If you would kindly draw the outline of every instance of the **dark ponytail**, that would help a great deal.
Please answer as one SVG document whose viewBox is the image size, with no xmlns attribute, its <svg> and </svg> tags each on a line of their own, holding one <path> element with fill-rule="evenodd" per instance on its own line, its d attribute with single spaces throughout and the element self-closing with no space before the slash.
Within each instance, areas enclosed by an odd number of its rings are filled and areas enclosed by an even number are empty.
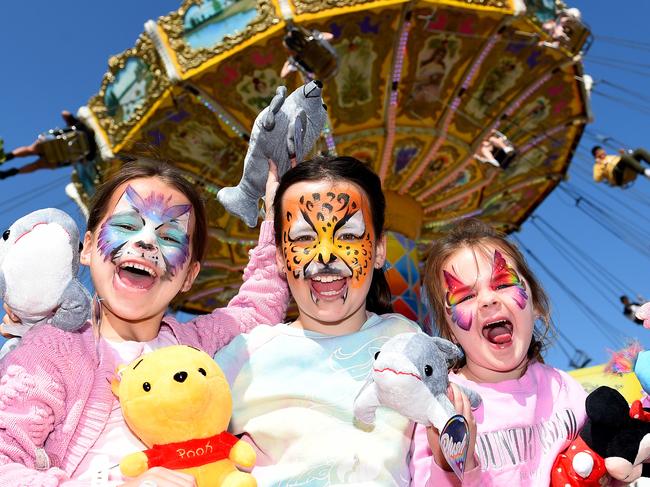
<svg viewBox="0 0 650 487">
<path fill-rule="evenodd" d="M 393 312 L 392 301 L 392 295 L 383 269 L 374 269 L 371 285 L 366 300 L 366 310 L 379 314 L 391 313 Z"/>
<path fill-rule="evenodd" d="M 372 214 L 373 229 L 378 240 L 383 237 L 386 204 L 379 177 L 367 166 L 356 158 L 345 156 L 321 156 L 299 163 L 284 174 L 281 179 L 274 200 L 275 217 L 274 222 L 276 245 L 281 247 L 282 221 L 278 215 L 282 215 L 282 198 L 287 189 L 294 184 L 305 181 L 317 181 L 326 180 L 351 182 L 364 191 L 368 199 Z M 366 300 L 366 309 L 377 314 L 392 313 L 391 294 L 383 269 L 374 269 L 370 288 Z"/>
</svg>

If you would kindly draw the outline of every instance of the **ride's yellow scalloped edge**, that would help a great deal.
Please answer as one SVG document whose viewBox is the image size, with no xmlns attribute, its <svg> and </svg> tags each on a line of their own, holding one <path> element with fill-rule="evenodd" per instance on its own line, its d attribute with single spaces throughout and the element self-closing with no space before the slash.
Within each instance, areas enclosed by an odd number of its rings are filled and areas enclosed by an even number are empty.
<svg viewBox="0 0 650 487">
<path fill-rule="evenodd" d="M 370 10 L 378 8 L 394 6 L 398 6 L 409 2 L 409 0 L 379 0 L 377 1 L 364 3 L 342 7 L 334 7 L 324 10 L 318 12 L 297 14 L 293 17 L 293 22 L 298 23 L 305 21 L 309 21 L 332 17 L 365 10 Z"/>
<path fill-rule="evenodd" d="M 512 15 L 515 11 L 514 4 L 514 0 L 501 0 L 504 5 L 503 7 L 488 5 L 481 5 L 478 1 L 458 0 L 423 0 L 423 3 L 429 3 L 439 5 L 441 4 L 466 9 L 471 9 L 496 12 Z"/>
<path fill-rule="evenodd" d="M 206 61 L 198 67 L 189 69 L 187 72 L 181 72 L 182 80 L 187 80 L 199 74 L 217 64 L 227 58 L 251 46 L 268 37 L 270 37 L 278 31 L 284 29 L 285 25 L 285 21 L 281 20 L 278 23 L 270 27 L 266 30 L 252 36 L 234 47 L 233 48 L 216 55 L 211 59 Z"/>
</svg>

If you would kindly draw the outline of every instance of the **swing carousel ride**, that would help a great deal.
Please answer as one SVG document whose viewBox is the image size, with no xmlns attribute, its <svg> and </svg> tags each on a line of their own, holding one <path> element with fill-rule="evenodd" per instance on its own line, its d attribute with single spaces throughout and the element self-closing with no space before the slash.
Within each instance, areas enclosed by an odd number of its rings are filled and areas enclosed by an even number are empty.
<svg viewBox="0 0 650 487">
<path fill-rule="evenodd" d="M 564 177 L 590 114 L 580 55 L 590 37 L 588 29 L 578 21 L 567 27 L 559 41 L 542 24 L 557 15 L 519 0 L 236 0 L 185 0 L 177 10 L 148 23 L 133 47 L 111 58 L 98 92 L 77 115 L 93 130 L 98 149 L 94 160 L 76 164 L 72 179 L 83 202 L 87 202 L 96 185 L 120 169 L 120 156 L 131 153 L 141 144 L 153 145 L 205 192 L 210 218 L 209 251 L 193 290 L 174 305 L 189 312 L 208 311 L 227 302 L 236 292 L 257 232 L 226 212 L 215 198 L 218 189 L 238 183 L 253 121 L 283 83 L 291 91 L 312 76 L 322 80 L 329 119 L 313 153 L 348 154 L 369 163 L 381 177 L 387 197 L 387 227 L 389 231 L 389 278 L 397 311 L 417 319 L 420 315 L 418 257 L 425 245 L 459 219 L 474 215 L 507 232 L 516 229 Z M 481 162 L 474 155 L 492 133 L 503 134 L 516 154 L 506 169 Z M 288 57 L 298 69 L 283 77 Z M 303 36 L 292 43 L 295 33 Z"/>
</svg>

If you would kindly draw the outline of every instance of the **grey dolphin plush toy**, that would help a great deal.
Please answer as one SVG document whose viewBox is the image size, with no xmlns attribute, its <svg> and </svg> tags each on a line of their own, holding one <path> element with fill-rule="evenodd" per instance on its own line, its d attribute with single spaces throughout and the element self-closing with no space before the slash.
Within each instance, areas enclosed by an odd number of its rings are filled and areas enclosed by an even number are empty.
<svg viewBox="0 0 650 487">
<path fill-rule="evenodd" d="M 359 392 L 354 403 L 354 416 L 364 423 L 371 425 L 374 421 L 376 408 L 381 405 L 391 408 L 408 418 L 425 426 L 433 425 L 438 431 L 442 430 L 449 419 L 457 413 L 447 395 L 448 381 L 448 361 L 462 356 L 460 349 L 448 340 L 436 337 L 431 337 L 423 333 L 403 333 L 393 337 L 384 344 L 376 356 L 370 379 Z M 472 408 L 477 408 L 481 402 L 480 396 L 474 391 L 461 387 L 470 401 Z"/>
<path fill-rule="evenodd" d="M 323 129 L 326 119 L 326 109 L 321 96 L 322 82 L 314 80 L 298 88 L 287 97 L 287 89 L 283 86 L 277 87 L 276 94 L 269 105 L 255 119 L 245 160 L 242 178 L 237 186 L 224 188 L 218 192 L 217 198 L 228 212 L 240 218 L 250 227 L 256 227 L 259 214 L 258 201 L 264 196 L 268 170 L 268 159 L 274 160 L 278 167 L 278 175 L 282 176 L 290 167 L 292 158 L 300 163 L 310 151 Z"/>
<path fill-rule="evenodd" d="M 46 322 L 64 330 L 73 331 L 81 327 L 90 318 L 91 298 L 89 293 L 76 277 L 79 269 L 79 254 L 80 248 L 79 231 L 75 222 L 68 214 L 54 207 L 35 211 L 17 220 L 2 235 L 0 242 L 0 297 L 20 319 L 20 323 L 3 326 L 3 331 L 21 337 L 35 324 Z M 18 338 L 12 338 L 6 342 L 0 352 L 0 357 L 17 346 Z"/>
</svg>

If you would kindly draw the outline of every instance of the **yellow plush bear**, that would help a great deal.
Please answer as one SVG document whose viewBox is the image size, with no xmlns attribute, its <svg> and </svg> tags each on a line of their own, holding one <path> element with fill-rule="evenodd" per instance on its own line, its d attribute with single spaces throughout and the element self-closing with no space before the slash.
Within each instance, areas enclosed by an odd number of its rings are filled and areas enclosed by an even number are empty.
<svg viewBox="0 0 650 487">
<path fill-rule="evenodd" d="M 252 447 L 226 431 L 232 412 L 232 403 L 230 389 L 223 373 L 211 357 L 195 348 L 180 345 L 162 348 L 145 355 L 119 370 L 120 379 L 115 379 L 112 384 L 113 391 L 119 398 L 124 418 L 131 430 L 148 446 L 148 450 L 127 455 L 120 463 L 120 468 L 124 476 L 135 477 L 156 465 L 189 473 L 195 477 L 198 486 L 255 487 L 257 483 L 251 474 L 238 471 L 235 465 L 247 468 L 253 467 L 256 455 Z"/>
</svg>

